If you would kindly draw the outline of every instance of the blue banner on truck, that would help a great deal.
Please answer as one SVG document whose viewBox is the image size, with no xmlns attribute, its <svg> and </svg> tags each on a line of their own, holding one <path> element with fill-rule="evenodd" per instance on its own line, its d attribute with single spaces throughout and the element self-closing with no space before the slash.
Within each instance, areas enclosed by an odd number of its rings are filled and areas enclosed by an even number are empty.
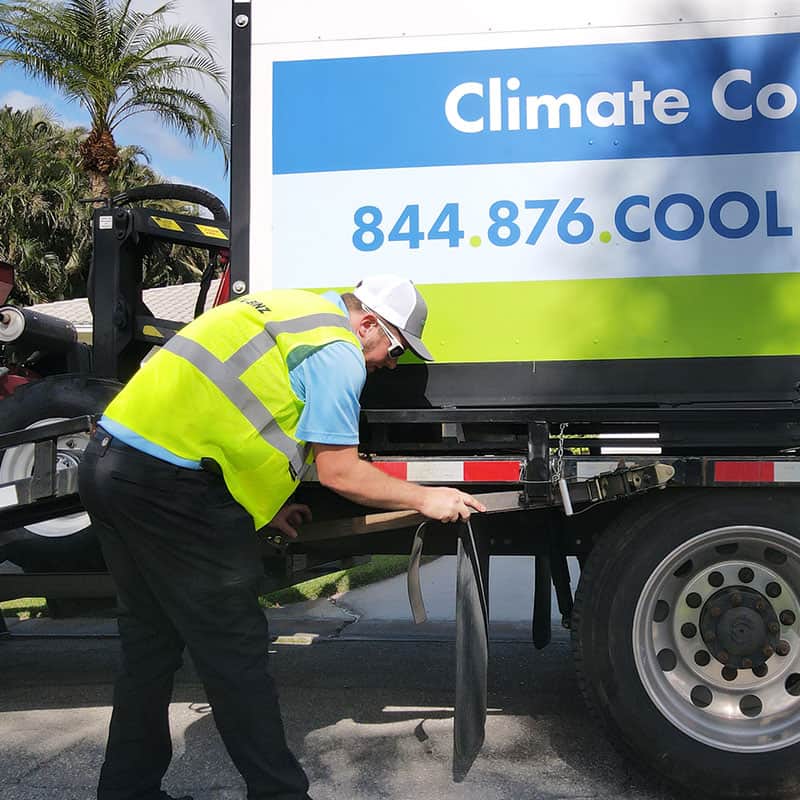
<svg viewBox="0 0 800 800">
<path fill-rule="evenodd" d="M 782 152 L 800 150 L 796 87 L 800 87 L 800 33 L 685 40 L 277 62 L 274 66 L 273 169 L 275 174 L 457 165 L 519 163 Z"/>
</svg>

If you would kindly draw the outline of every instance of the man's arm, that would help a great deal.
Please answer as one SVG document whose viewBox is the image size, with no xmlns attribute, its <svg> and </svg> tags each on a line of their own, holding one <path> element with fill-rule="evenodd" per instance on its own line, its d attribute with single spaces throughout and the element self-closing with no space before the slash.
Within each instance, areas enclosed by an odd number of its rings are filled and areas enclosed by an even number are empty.
<svg viewBox="0 0 800 800">
<path fill-rule="evenodd" d="M 452 522 L 468 518 L 473 511 L 486 511 L 485 506 L 470 495 L 450 487 L 427 487 L 390 476 L 359 457 L 357 447 L 313 444 L 318 478 L 323 485 L 355 502 L 369 506 L 390 509 L 413 509 L 428 517 L 444 522 Z"/>
</svg>

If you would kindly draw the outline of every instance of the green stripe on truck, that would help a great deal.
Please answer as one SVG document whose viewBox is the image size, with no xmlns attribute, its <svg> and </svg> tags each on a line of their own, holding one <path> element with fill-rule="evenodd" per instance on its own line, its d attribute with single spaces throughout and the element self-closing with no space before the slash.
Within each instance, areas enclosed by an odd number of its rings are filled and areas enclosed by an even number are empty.
<svg viewBox="0 0 800 800">
<path fill-rule="evenodd" d="M 473 362 L 548 360 L 574 360 L 771 355 L 800 354 L 800 275 L 792 273 L 763 274 L 467 284 L 458 283 L 420 286 L 430 308 L 424 339 L 438 361 Z"/>
</svg>

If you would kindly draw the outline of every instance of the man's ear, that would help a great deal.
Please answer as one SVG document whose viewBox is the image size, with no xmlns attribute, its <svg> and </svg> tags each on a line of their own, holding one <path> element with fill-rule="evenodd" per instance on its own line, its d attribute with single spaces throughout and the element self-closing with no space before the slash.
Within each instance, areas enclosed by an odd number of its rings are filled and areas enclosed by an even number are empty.
<svg viewBox="0 0 800 800">
<path fill-rule="evenodd" d="M 377 327 L 377 316 L 369 312 L 365 312 L 358 324 L 357 329 L 358 335 L 363 338 L 369 335 L 371 330 Z"/>
</svg>

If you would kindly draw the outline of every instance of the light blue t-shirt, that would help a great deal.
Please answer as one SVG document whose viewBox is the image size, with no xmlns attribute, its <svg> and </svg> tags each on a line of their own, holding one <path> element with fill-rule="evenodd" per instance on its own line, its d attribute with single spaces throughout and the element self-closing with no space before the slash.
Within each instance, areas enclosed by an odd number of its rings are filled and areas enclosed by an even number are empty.
<svg viewBox="0 0 800 800">
<path fill-rule="evenodd" d="M 289 377 L 292 390 L 305 404 L 296 433 L 298 438 L 307 442 L 336 445 L 357 445 L 359 441 L 360 396 L 367 376 L 362 350 L 349 342 L 335 341 L 317 350 L 289 371 Z M 142 437 L 124 426 L 103 415 L 99 423 L 109 434 L 132 447 L 178 466 L 193 469 L 201 469 L 199 462 L 184 459 Z M 338 294 L 330 292 L 323 296 L 349 316 L 344 302 Z"/>
<path fill-rule="evenodd" d="M 296 434 L 300 440 L 320 444 L 343 445 L 357 445 L 359 441 L 360 396 L 367 377 L 365 361 L 361 350 L 349 342 L 337 341 L 320 348 L 289 372 L 290 383 L 297 397 L 305 402 L 305 407 L 301 415 Z M 349 316 L 344 302 L 338 294 L 330 292 L 323 296 Z"/>
</svg>

